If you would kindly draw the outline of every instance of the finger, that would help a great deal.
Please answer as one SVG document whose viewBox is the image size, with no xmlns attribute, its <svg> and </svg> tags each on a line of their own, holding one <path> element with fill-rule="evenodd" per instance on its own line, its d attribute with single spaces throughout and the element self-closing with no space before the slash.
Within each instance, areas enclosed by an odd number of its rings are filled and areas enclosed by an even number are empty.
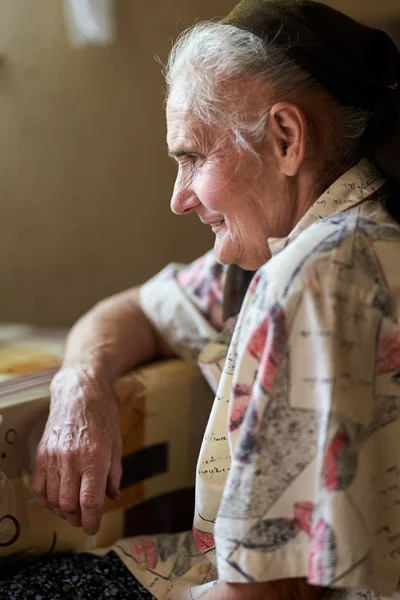
<svg viewBox="0 0 400 600">
<path fill-rule="evenodd" d="M 48 508 L 47 496 L 46 489 L 47 491 L 47 469 L 45 465 L 45 459 L 44 455 L 42 451 L 38 449 L 36 453 L 35 462 L 35 468 L 32 479 L 31 485 L 34 492 L 37 497 L 39 503 L 44 507 Z"/>
<path fill-rule="evenodd" d="M 113 500 L 118 500 L 120 496 L 120 485 L 122 476 L 121 453 L 120 446 L 116 446 L 116 448 L 113 453 L 110 470 L 108 475 L 107 482 L 107 487 L 106 492 L 108 497 Z"/>
<path fill-rule="evenodd" d="M 46 493 L 48 506 L 53 513 L 59 517 L 63 519 L 65 518 L 60 508 L 59 502 L 60 484 L 60 478 L 58 466 L 57 462 L 57 458 L 55 455 L 51 455 L 49 461 L 48 473 L 46 480 Z"/>
<path fill-rule="evenodd" d="M 109 472 L 107 480 L 106 493 L 107 497 L 111 500 L 115 501 L 119 500 L 121 495 L 120 492 L 120 482 L 122 475 L 122 467 L 116 467 L 115 470 L 119 469 L 119 475 Z"/>
<path fill-rule="evenodd" d="M 61 477 L 59 503 L 64 516 L 70 525 L 77 527 L 81 527 L 80 495 L 81 478 L 77 469 L 73 464 L 67 462 L 62 468 Z"/>
<path fill-rule="evenodd" d="M 47 501 L 52 509 L 59 509 L 60 477 L 58 467 L 55 456 L 51 456 L 49 462 L 46 493 L 47 497 Z"/>
<path fill-rule="evenodd" d="M 104 507 L 107 475 L 104 471 L 102 473 L 90 471 L 86 471 L 82 477 L 80 493 L 80 499 L 81 519 L 84 530 L 87 535 L 95 535 L 100 527 L 101 519 Z"/>
</svg>

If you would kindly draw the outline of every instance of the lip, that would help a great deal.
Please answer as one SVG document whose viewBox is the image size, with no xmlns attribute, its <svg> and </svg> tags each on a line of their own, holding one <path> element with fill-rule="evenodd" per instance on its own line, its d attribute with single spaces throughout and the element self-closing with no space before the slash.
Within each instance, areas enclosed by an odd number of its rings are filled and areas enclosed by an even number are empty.
<svg viewBox="0 0 400 600">
<path fill-rule="evenodd" d="M 217 222 L 218 221 L 211 221 L 213 222 L 207 221 L 203 221 L 202 220 L 203 224 L 211 226 L 213 228 L 214 228 L 218 227 L 224 223 L 224 219 L 221 219 L 221 220 Z"/>
<path fill-rule="evenodd" d="M 210 224 L 211 226 L 212 231 L 215 232 L 219 230 L 225 223 L 225 220 L 223 220 L 218 223 L 212 224 Z"/>
</svg>

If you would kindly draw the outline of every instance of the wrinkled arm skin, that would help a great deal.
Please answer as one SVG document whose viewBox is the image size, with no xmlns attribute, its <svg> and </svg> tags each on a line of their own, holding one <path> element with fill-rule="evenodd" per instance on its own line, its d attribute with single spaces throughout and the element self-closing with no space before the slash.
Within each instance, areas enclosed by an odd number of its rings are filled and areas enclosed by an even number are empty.
<svg viewBox="0 0 400 600">
<path fill-rule="evenodd" d="M 157 333 L 140 308 L 139 298 L 140 288 L 134 288 L 99 303 L 76 323 L 68 336 L 64 361 L 60 370 L 52 382 L 49 418 L 37 452 L 32 486 L 41 504 L 68 521 L 71 525 L 82 526 L 88 535 L 96 534 L 100 526 L 106 494 L 112 499 L 118 499 L 121 474 L 121 438 L 119 428 L 117 404 L 113 388 L 115 380 L 130 369 L 159 357 L 173 357 L 173 352 Z"/>
</svg>

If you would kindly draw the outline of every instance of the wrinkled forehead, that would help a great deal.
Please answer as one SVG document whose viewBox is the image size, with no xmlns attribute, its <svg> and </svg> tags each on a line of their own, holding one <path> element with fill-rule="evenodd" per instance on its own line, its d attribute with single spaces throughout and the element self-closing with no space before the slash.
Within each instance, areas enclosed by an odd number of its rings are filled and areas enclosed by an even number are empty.
<svg viewBox="0 0 400 600">
<path fill-rule="evenodd" d="M 182 113 L 188 113 L 190 106 L 190 97 L 191 87 L 187 81 L 180 79 L 175 81 L 170 90 L 168 96 L 166 107 L 166 114 L 168 119 L 171 113 L 179 112 Z"/>
<path fill-rule="evenodd" d="M 167 129 L 167 142 L 169 146 L 175 138 L 184 138 L 190 135 L 194 130 L 198 130 L 200 126 L 198 119 L 196 119 L 190 109 L 190 105 L 189 92 L 187 86 L 178 82 L 172 87 L 168 98 L 166 107 Z"/>
<path fill-rule="evenodd" d="M 201 89 L 197 89 L 196 82 L 181 78 L 174 82 L 169 94 L 166 107 L 167 127 L 167 143 L 170 149 L 172 142 L 196 139 L 206 141 L 210 144 L 228 131 L 232 121 L 232 116 L 238 121 L 246 122 L 259 118 L 265 111 L 270 109 L 276 98 L 276 91 L 264 80 L 248 76 L 233 76 L 220 80 L 215 86 L 208 89 L 207 97 L 203 97 Z M 202 102 L 202 112 L 207 114 L 207 103 L 211 104 L 209 113 L 213 116 L 207 124 L 196 115 L 196 111 L 193 107 L 193 103 L 196 103 L 197 110 Z"/>
</svg>

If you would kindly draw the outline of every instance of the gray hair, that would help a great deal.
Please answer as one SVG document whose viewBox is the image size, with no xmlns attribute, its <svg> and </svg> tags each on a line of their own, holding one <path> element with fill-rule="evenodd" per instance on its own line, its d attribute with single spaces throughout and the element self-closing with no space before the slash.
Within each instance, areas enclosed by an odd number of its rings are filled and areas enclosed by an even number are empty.
<svg viewBox="0 0 400 600">
<path fill-rule="evenodd" d="M 219 90 L 221 82 L 234 78 L 250 77 L 255 80 L 268 82 L 285 100 L 296 97 L 299 93 L 318 91 L 327 94 L 313 78 L 293 61 L 286 56 L 285 50 L 274 45 L 273 40 L 267 43 L 251 33 L 233 26 L 211 22 L 202 22 L 182 33 L 171 50 L 165 72 L 168 95 L 177 80 L 184 81 L 185 89 L 188 93 L 191 110 L 204 124 L 211 126 L 227 126 L 232 133 L 232 140 L 238 149 L 257 154 L 256 148 L 263 141 L 271 107 L 258 107 L 257 114 L 244 116 L 239 96 L 229 98 L 225 87 L 223 95 Z M 327 153 L 334 162 L 340 160 L 341 165 L 347 168 L 356 160 L 362 138 L 367 126 L 369 114 L 359 109 L 340 105 L 331 98 L 332 109 L 329 113 L 332 133 Z"/>
</svg>

